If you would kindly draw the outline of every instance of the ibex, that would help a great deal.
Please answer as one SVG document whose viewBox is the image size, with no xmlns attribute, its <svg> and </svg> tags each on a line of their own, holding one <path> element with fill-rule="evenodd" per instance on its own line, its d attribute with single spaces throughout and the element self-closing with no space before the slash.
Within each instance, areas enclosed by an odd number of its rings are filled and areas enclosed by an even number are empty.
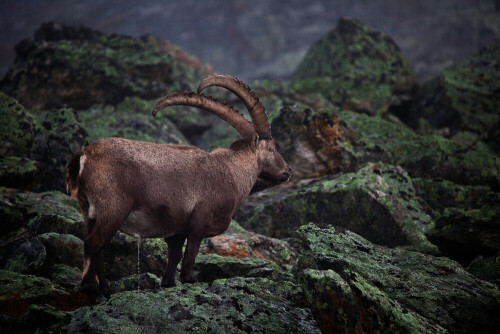
<svg viewBox="0 0 500 334">
<path fill-rule="evenodd" d="M 230 76 L 212 75 L 202 80 L 198 88 L 198 94 L 185 92 L 167 95 L 154 106 L 153 115 L 167 106 L 180 105 L 196 107 L 209 111 L 230 124 L 243 137 L 234 141 L 228 149 L 220 148 L 208 153 L 196 147 L 180 145 L 166 145 L 116 138 L 101 139 L 75 153 L 68 164 L 66 179 L 67 189 L 71 196 L 77 198 L 87 232 L 84 242 L 84 266 L 80 289 L 93 298 L 109 297 L 109 288 L 103 273 L 100 256 L 101 250 L 118 230 L 134 236 L 148 238 L 163 237 L 168 245 L 168 263 L 160 285 L 167 287 L 175 286 L 176 268 L 182 257 L 182 248 L 187 238 L 180 276 L 181 282 L 197 282 L 193 272 L 193 266 L 203 238 L 219 235 L 227 229 L 234 213 L 246 198 L 259 177 L 272 180 L 277 183 L 289 181 L 292 171 L 276 150 L 267 116 L 263 106 L 253 90 L 244 83 Z M 230 106 L 200 93 L 208 86 L 224 87 L 239 97 L 245 105 L 250 115 L 253 125 Z"/>
</svg>

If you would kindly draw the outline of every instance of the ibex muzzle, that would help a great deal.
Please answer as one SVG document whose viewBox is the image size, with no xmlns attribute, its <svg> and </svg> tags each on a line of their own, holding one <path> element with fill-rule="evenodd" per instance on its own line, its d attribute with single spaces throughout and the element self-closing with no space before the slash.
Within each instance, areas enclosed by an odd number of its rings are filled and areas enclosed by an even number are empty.
<svg viewBox="0 0 500 334">
<path fill-rule="evenodd" d="M 169 105 L 185 105 L 204 109 L 218 116 L 237 130 L 242 138 L 234 141 L 230 148 L 221 148 L 209 153 L 192 146 L 172 145 L 163 145 L 117 138 L 101 139 L 75 153 L 68 164 L 66 180 L 68 190 L 78 201 L 87 231 L 87 235 L 84 241 L 84 267 L 81 287 L 93 300 L 110 294 L 102 269 L 100 251 L 118 230 L 139 237 L 163 237 L 168 245 L 168 264 L 162 278 L 162 287 L 175 286 L 175 274 L 177 265 L 182 259 L 181 282 L 195 282 L 193 267 L 202 238 L 217 236 L 226 230 L 234 213 L 249 194 L 259 176 L 278 182 L 287 182 L 291 176 L 291 170 L 277 151 L 271 135 L 270 126 L 262 104 L 254 93 L 246 84 L 230 76 L 212 75 L 203 80 L 198 88 L 198 92 L 209 86 L 222 86 L 235 93 L 244 103 L 252 119 L 253 126 L 230 106 L 199 93 L 175 93 L 166 96 L 153 108 L 153 115 Z M 186 249 L 182 258 L 182 247 L 187 239 Z"/>
</svg>

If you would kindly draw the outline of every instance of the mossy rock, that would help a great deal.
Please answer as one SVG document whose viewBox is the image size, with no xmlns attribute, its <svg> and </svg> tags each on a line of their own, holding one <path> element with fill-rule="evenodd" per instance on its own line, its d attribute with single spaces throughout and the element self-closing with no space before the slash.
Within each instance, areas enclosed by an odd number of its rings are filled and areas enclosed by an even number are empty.
<svg viewBox="0 0 500 334">
<path fill-rule="evenodd" d="M 238 277 L 260 277 L 273 278 L 282 277 L 287 274 L 278 266 L 273 262 L 258 258 L 251 258 L 247 257 L 243 258 L 238 258 L 216 255 L 218 254 L 198 254 L 194 267 L 196 278 L 201 281 L 208 282 L 218 279 L 222 279 Z"/>
<path fill-rule="evenodd" d="M 166 267 L 167 263 L 168 247 L 166 243 L 163 239 L 154 238 L 148 239 L 141 239 L 138 253 L 138 239 L 121 232 L 117 232 L 113 237 L 109 243 L 105 245 L 102 251 L 104 274 L 107 279 L 112 280 L 117 280 L 137 273 L 137 267 L 139 262 L 139 271 L 142 273 L 147 272 L 155 275 L 161 277 Z"/>
<path fill-rule="evenodd" d="M 375 245 L 354 233 L 331 227 L 323 228 L 310 224 L 299 228 L 298 233 L 302 245 L 297 271 L 311 308 L 321 328 L 327 332 L 334 332 L 329 328 L 342 328 L 347 331 L 358 329 L 364 332 L 381 331 L 395 333 L 406 332 L 431 333 L 440 332 L 463 333 L 477 332 L 486 333 L 500 324 L 499 313 L 498 289 L 491 284 L 478 279 L 467 272 L 457 263 L 446 258 L 440 258 L 410 251 L 390 249 Z"/>
<path fill-rule="evenodd" d="M 82 276 L 82 272 L 79 268 L 62 264 L 55 264 L 50 268 L 50 272 L 48 274 L 48 278 L 54 283 L 62 287 L 68 291 L 72 291 L 79 286 Z"/>
<path fill-rule="evenodd" d="M 38 178 L 39 170 L 38 163 L 28 158 L 22 157 L 8 156 L 10 157 L 0 157 L 0 186 L 22 189 L 32 189 L 38 182 Z"/>
<path fill-rule="evenodd" d="M 477 139 L 487 143 L 492 150 L 498 154 L 500 153 L 500 105 L 498 96 L 500 89 L 500 62 L 498 58 L 500 51 L 500 43 L 496 43 L 484 47 L 476 54 L 445 69 L 439 76 L 424 83 L 417 93 L 413 106 L 407 114 L 400 115 L 401 118 L 418 131 L 424 133 L 441 129 L 453 137 L 461 132 L 467 132 L 475 135 Z"/>
<path fill-rule="evenodd" d="M 34 237 L 28 238 L 29 237 L 24 237 L 2 244 L 0 251 L 0 269 L 3 269 L 18 273 L 27 274 L 38 274 L 42 272 L 47 262 L 47 253 L 45 248 L 38 238 Z"/>
<path fill-rule="evenodd" d="M 76 207 L 76 201 L 70 199 L 69 195 L 56 191 L 52 191 L 40 193 L 35 193 L 27 191 L 20 191 L 15 189 L 0 187 L 0 231 L 1 239 L 6 240 L 12 239 L 25 234 L 32 236 L 47 232 L 66 233 L 72 234 L 79 238 L 84 238 L 85 234 L 85 229 L 81 215 Z"/>
<path fill-rule="evenodd" d="M 64 322 L 66 312 L 59 310 L 52 306 L 45 304 L 31 304 L 27 310 L 19 319 L 15 320 L 9 317 L 5 317 L 8 319 L 4 324 L 0 324 L 0 328 L 2 332 L 11 333 L 33 333 L 42 332 L 61 333 L 61 326 Z"/>
<path fill-rule="evenodd" d="M 75 152 L 88 144 L 88 135 L 86 131 L 77 120 L 73 110 L 68 108 L 63 108 L 37 115 L 40 123 L 40 127 L 34 136 L 34 140 L 31 157 L 41 163 L 41 173 L 39 182 L 41 190 L 55 190 L 66 191 L 65 178 L 67 172 L 66 166 L 72 156 Z"/>
<path fill-rule="evenodd" d="M 0 125 L 0 156 L 4 157 L 9 156 L 29 157 L 33 141 L 33 136 L 38 124 L 29 111 L 16 100 L 15 99 L 0 92 L 0 118 L 2 121 Z"/>
<path fill-rule="evenodd" d="M 358 137 L 355 145 L 359 145 L 365 150 L 381 150 L 386 152 L 391 163 L 399 165 L 406 169 L 412 177 L 441 178 L 460 184 L 473 185 L 489 185 L 495 190 L 500 189 L 500 158 L 489 151 L 474 149 L 437 135 L 420 135 L 409 129 L 378 117 L 374 117 L 352 112 L 344 111 L 339 113 L 340 118 L 346 125 L 357 133 Z"/>
<path fill-rule="evenodd" d="M 204 64 L 198 59 L 175 46 L 152 36 L 137 38 L 114 34 L 105 34 L 88 28 L 66 26 L 53 23 L 44 23 L 35 33 L 34 38 L 29 38 L 16 45 L 16 58 L 14 66 L 0 83 L 0 89 L 18 99 L 25 105 L 34 110 L 49 109 L 66 105 L 76 109 L 84 109 L 96 104 L 118 104 L 127 96 L 136 96 L 147 99 L 158 98 L 168 91 L 192 90 L 199 80 L 212 71 L 211 67 Z"/>
<path fill-rule="evenodd" d="M 136 274 L 126 277 L 124 277 L 116 281 L 109 281 L 110 289 L 111 293 L 113 294 L 125 291 L 134 291 L 155 290 L 160 289 L 161 279 L 155 275 L 151 273 L 144 273 L 140 274 Z"/>
<path fill-rule="evenodd" d="M 368 164 L 357 172 L 325 177 L 302 182 L 294 186 L 279 189 L 271 188 L 250 196 L 236 215 L 236 219 L 246 228 L 273 237 L 293 237 L 298 227 L 311 221 L 323 224 L 341 226 L 364 236 L 375 243 L 392 247 L 402 246 L 434 254 L 438 249 L 429 243 L 424 234 L 433 225 L 431 217 L 427 214 L 416 196 L 410 177 L 402 168 L 386 165 L 381 164 Z"/>
<path fill-rule="evenodd" d="M 256 233 L 246 231 L 233 221 L 229 229 L 224 234 L 203 240 L 200 249 L 200 253 L 207 254 L 216 254 L 223 257 L 229 257 L 239 259 L 249 258 L 260 259 L 269 262 L 271 261 L 280 267 L 285 268 L 296 263 L 297 255 L 295 250 L 291 247 L 289 243 L 283 240 L 272 238 Z"/>
<path fill-rule="evenodd" d="M 184 136 L 168 118 L 164 115 L 159 113 L 157 117 L 152 116 L 151 111 L 156 101 L 147 101 L 137 98 L 127 98 L 116 106 L 108 105 L 97 105 L 85 110 L 80 111 L 77 115 L 78 119 L 88 132 L 89 136 L 88 141 L 93 142 L 101 138 L 116 137 L 165 144 L 190 144 Z"/>
<path fill-rule="evenodd" d="M 84 295 L 77 293 L 68 293 L 61 287 L 53 283 L 49 279 L 33 276 L 20 274 L 4 270 L 0 270 L 0 314 L 16 319 L 25 313 L 31 304 L 36 304 L 40 305 L 47 304 L 52 306 L 59 310 L 67 311 L 76 309 L 89 303 Z"/>
<path fill-rule="evenodd" d="M 56 264 L 65 264 L 72 267 L 80 267 L 83 262 L 83 241 L 75 236 L 68 234 L 62 234 L 51 232 L 38 235 L 37 238 L 45 247 L 47 254 L 47 258 L 46 262 L 50 263 L 51 265 Z"/>
<path fill-rule="evenodd" d="M 444 254 L 466 266 L 474 259 L 479 256 L 489 257 L 494 256 L 500 251 L 500 236 L 498 232 L 500 228 L 500 193 L 492 191 L 491 187 L 484 185 L 459 185 L 447 180 L 418 178 L 414 182 L 418 195 L 432 207 L 436 222 L 435 227 L 427 232 L 428 238 L 439 247 Z"/>
<path fill-rule="evenodd" d="M 176 288 L 164 289 L 157 292 L 125 292 L 113 295 L 109 301 L 90 308 L 85 307 L 73 313 L 71 322 L 67 328 L 68 333 L 78 333 L 85 329 L 94 333 L 110 333 L 121 332 L 140 333 L 144 331 L 162 331 L 176 333 L 198 332 L 223 333 L 257 332 L 280 333 L 321 333 L 309 310 L 298 307 L 288 300 L 297 295 L 297 288 L 293 283 L 286 281 L 277 282 L 266 279 L 235 278 L 226 280 L 219 280 L 209 283 L 186 284 Z"/>
<path fill-rule="evenodd" d="M 499 289 L 500 287 L 500 256 L 492 257 L 487 257 L 479 256 L 471 262 L 467 268 L 467 270 L 475 276 L 483 280 L 496 284 Z"/>
<path fill-rule="evenodd" d="M 385 34 L 375 31 L 356 19 L 346 18 L 341 18 L 335 29 L 329 32 L 311 47 L 295 71 L 292 76 L 292 87 L 298 92 L 305 95 L 318 93 L 334 104 L 348 110 L 356 110 L 376 115 L 386 113 L 394 100 L 403 98 L 412 94 L 416 87 L 416 81 L 414 71 L 407 57 L 403 55 L 393 39 Z"/>
</svg>

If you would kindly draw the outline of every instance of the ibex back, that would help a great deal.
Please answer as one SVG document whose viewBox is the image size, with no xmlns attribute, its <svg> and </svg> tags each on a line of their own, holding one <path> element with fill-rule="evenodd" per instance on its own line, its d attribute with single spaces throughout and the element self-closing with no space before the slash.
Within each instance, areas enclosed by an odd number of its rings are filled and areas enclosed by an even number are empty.
<svg viewBox="0 0 500 334">
<path fill-rule="evenodd" d="M 182 258 L 181 276 L 181 282 L 195 282 L 193 267 L 202 238 L 217 236 L 226 230 L 234 213 L 249 194 L 258 177 L 274 180 L 276 183 L 289 181 L 292 172 L 275 148 L 264 107 L 255 94 L 246 84 L 230 76 L 212 75 L 203 80 L 198 88 L 198 93 L 175 93 L 166 96 L 153 108 L 153 115 L 163 108 L 172 105 L 184 105 L 202 108 L 216 115 L 234 127 L 242 136 L 227 149 L 221 148 L 209 153 L 192 146 L 172 145 L 163 145 L 117 138 L 101 139 L 74 154 L 67 166 L 68 172 L 66 177 L 67 187 L 72 196 L 77 198 L 88 234 L 84 241 L 84 264 L 82 281 L 80 287 L 93 301 L 109 295 L 109 289 L 102 270 L 100 256 L 101 250 L 118 230 L 139 237 L 163 237 L 168 245 L 168 264 L 162 278 L 162 287 L 175 286 L 176 267 Z M 221 86 L 235 93 L 244 103 L 252 119 L 253 126 L 242 116 L 229 106 L 200 93 L 207 86 Z M 187 238 L 183 259 L 181 250 Z"/>
</svg>

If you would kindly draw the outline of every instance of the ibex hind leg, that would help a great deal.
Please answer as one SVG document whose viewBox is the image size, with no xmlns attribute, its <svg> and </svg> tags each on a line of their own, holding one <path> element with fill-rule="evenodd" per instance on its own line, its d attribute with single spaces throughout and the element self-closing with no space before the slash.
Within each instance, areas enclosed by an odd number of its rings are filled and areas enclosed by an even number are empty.
<svg viewBox="0 0 500 334">
<path fill-rule="evenodd" d="M 103 299 L 101 295 L 109 296 L 109 287 L 104 276 L 101 263 L 101 251 L 104 245 L 110 241 L 130 212 L 132 208 L 132 200 L 122 199 L 119 205 L 109 202 L 105 203 L 101 203 L 100 207 L 95 208 L 95 216 L 92 211 L 92 204 L 90 204 L 90 213 L 87 228 L 87 235 L 84 241 L 84 262 L 83 275 L 80 289 L 86 293 L 92 301 Z"/>
<path fill-rule="evenodd" d="M 186 239 L 186 236 L 180 235 L 176 235 L 165 239 L 168 245 L 168 262 L 167 267 L 163 275 L 161 283 L 161 287 L 172 287 L 176 286 L 175 279 L 176 270 L 178 265 L 182 258 L 182 248 Z"/>
</svg>

